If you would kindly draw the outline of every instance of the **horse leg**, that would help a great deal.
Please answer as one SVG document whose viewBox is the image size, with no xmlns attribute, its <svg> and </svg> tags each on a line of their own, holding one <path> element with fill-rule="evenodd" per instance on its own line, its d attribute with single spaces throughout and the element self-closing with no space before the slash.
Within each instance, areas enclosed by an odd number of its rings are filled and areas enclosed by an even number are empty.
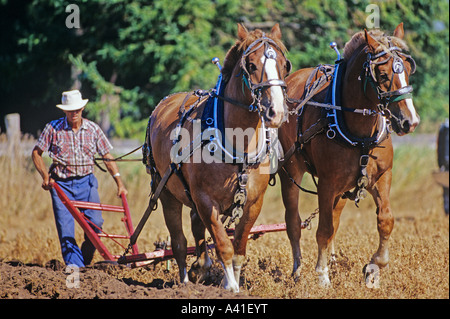
<svg viewBox="0 0 450 319">
<path fill-rule="evenodd" d="M 191 229 L 195 240 L 197 260 L 192 264 L 191 268 L 188 273 L 189 279 L 193 282 L 203 281 L 207 275 L 208 271 L 212 264 L 212 262 L 209 256 L 207 248 L 207 243 L 205 239 L 205 227 L 198 214 L 196 209 L 192 209 L 190 214 L 191 218 Z"/>
<path fill-rule="evenodd" d="M 239 285 L 240 279 L 240 274 L 242 266 L 245 260 L 246 248 L 250 231 L 260 213 L 263 201 L 263 195 L 258 198 L 256 202 L 248 208 L 248 211 L 244 211 L 243 215 L 235 229 L 233 245 L 234 247 L 233 266 L 234 274 L 236 281 Z"/>
<path fill-rule="evenodd" d="M 189 282 L 186 270 L 187 242 L 182 229 L 182 203 L 179 201 L 167 191 L 163 191 L 160 196 L 166 225 L 169 231 L 171 238 L 171 245 L 175 259 L 179 268 L 180 282 L 185 283 Z"/>
<path fill-rule="evenodd" d="M 371 259 L 369 264 L 382 268 L 388 265 L 389 259 L 388 241 L 394 225 L 394 220 L 390 206 L 389 194 L 392 177 L 392 171 L 388 169 L 380 178 L 375 185 L 370 191 L 371 194 L 377 207 L 377 227 L 379 235 L 379 245 L 378 249 Z"/>
<path fill-rule="evenodd" d="M 337 232 L 339 226 L 341 213 L 347 201 L 347 199 L 342 198 L 340 195 L 335 198 L 333 213 L 333 216 L 334 232 L 330 247 L 331 252 L 331 256 L 330 260 L 331 264 L 335 264 L 336 262 L 335 243 L 335 236 Z"/>
<path fill-rule="evenodd" d="M 219 204 L 210 202 L 207 196 L 201 196 L 202 200 L 197 200 L 197 209 L 200 217 L 206 227 L 214 240 L 217 256 L 223 267 L 224 271 L 224 288 L 235 292 L 239 292 L 239 286 L 234 277 L 233 264 L 233 256 L 234 252 L 233 245 L 227 234 L 223 225 L 219 214 L 220 212 Z"/>
<path fill-rule="evenodd" d="M 298 208 L 299 194 L 299 190 L 292 182 L 285 173 L 279 174 L 281 183 L 282 197 L 285 208 L 285 218 L 287 234 L 291 245 L 293 260 L 293 267 L 292 276 L 296 282 L 300 279 L 301 253 L 300 247 L 301 229 L 301 220 Z M 300 179 L 296 179 L 299 184 L 301 183 L 301 176 Z"/>
<path fill-rule="evenodd" d="M 329 188 L 330 183 L 321 182 L 319 178 L 318 192 L 319 204 L 319 222 L 316 234 L 316 239 L 318 246 L 318 258 L 315 270 L 318 274 L 319 278 L 319 283 L 321 286 L 328 287 L 330 283 L 328 272 L 328 255 L 332 240 L 338 225 L 338 220 L 333 217 L 333 209 L 336 203 L 335 200 L 336 200 L 335 196 Z"/>
</svg>

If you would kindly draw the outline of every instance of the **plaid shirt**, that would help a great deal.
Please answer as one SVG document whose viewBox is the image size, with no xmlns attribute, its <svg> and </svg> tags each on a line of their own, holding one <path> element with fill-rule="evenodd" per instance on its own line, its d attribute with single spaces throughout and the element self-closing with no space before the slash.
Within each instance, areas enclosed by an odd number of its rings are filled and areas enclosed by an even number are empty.
<svg viewBox="0 0 450 319">
<path fill-rule="evenodd" d="M 78 176 L 85 176 L 93 172 L 94 160 L 94 156 L 97 152 L 102 156 L 110 152 L 112 146 L 99 126 L 95 123 L 84 118 L 82 120 L 82 124 L 79 130 L 75 133 L 68 123 L 66 117 L 62 117 L 47 124 L 38 140 L 36 145 L 43 151 L 48 151 L 50 157 L 56 165 L 52 172 L 62 179 Z"/>
</svg>

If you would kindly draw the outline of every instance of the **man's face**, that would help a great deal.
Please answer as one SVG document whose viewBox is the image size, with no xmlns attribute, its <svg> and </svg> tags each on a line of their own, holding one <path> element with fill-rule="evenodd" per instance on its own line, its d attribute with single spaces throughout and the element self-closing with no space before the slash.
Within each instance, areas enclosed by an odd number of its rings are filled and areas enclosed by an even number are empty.
<svg viewBox="0 0 450 319">
<path fill-rule="evenodd" d="M 84 107 L 80 109 L 73 111 L 64 111 L 64 112 L 66 115 L 68 121 L 73 127 L 73 124 L 77 124 L 81 123 L 82 117 L 82 112 L 84 109 Z"/>
</svg>

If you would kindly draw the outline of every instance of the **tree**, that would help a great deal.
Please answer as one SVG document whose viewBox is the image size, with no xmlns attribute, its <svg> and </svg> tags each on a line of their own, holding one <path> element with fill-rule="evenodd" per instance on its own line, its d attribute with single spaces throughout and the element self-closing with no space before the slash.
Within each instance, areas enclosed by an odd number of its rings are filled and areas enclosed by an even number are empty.
<svg viewBox="0 0 450 319">
<path fill-rule="evenodd" d="M 215 55 L 222 59 L 235 40 L 236 22 L 242 22 L 250 29 L 258 27 L 268 32 L 277 21 L 281 25 L 284 41 L 289 51 L 288 55 L 295 69 L 335 62 L 335 53 L 329 47 L 330 41 L 336 41 L 341 49 L 354 33 L 366 28 L 366 8 L 370 1 L 330 0 L 186 0 L 182 1 L 166 0 L 141 1 L 133 0 L 85 0 L 73 1 L 79 8 L 80 28 L 67 28 L 65 22 L 71 12 L 66 12 L 67 0 L 0 0 L 0 33 L 2 45 L 0 49 L 0 115 L 18 111 L 22 114 L 23 129 L 34 134 L 48 121 L 62 115 L 54 106 L 61 99 L 61 92 L 73 86 L 74 77 L 80 82 L 83 95 L 90 99 L 87 116 L 97 121 L 111 123 L 111 134 L 121 137 L 139 136 L 142 140 L 146 120 L 157 103 L 166 95 L 180 91 L 189 91 L 197 88 L 210 89 L 215 83 L 219 71 L 209 62 Z M 448 1 L 403 0 L 375 2 L 380 12 L 380 28 L 391 33 L 399 22 L 404 22 L 410 52 L 417 61 L 418 70 L 411 80 L 414 90 L 414 101 L 422 119 L 439 120 L 448 115 L 449 42 L 448 29 Z"/>
</svg>

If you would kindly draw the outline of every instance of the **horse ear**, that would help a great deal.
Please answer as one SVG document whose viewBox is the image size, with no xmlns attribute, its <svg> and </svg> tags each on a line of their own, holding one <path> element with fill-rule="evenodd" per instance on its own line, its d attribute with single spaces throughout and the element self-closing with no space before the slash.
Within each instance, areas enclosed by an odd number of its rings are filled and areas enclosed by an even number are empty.
<svg viewBox="0 0 450 319">
<path fill-rule="evenodd" d="M 243 40 L 247 38 L 248 32 L 248 31 L 245 26 L 239 23 L 238 24 L 238 38 L 241 40 Z"/>
<path fill-rule="evenodd" d="M 394 31 L 393 35 L 398 38 L 403 40 L 404 34 L 403 22 L 401 22 L 396 28 Z"/>
<path fill-rule="evenodd" d="M 364 29 L 366 42 L 372 50 L 375 50 L 378 46 L 378 42 L 368 33 L 366 29 Z"/>
<path fill-rule="evenodd" d="M 280 27 L 278 23 L 276 23 L 271 30 L 271 34 L 273 37 L 278 39 L 281 40 L 282 35 Z"/>
</svg>

